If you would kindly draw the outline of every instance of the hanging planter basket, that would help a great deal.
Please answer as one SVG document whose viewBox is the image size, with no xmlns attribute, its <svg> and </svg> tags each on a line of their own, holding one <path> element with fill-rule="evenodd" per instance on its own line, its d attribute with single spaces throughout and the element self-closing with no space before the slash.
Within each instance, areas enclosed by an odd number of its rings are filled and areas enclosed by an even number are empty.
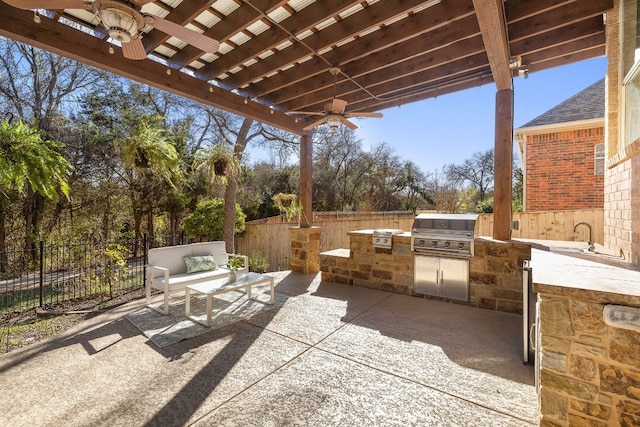
<svg viewBox="0 0 640 427">
<path fill-rule="evenodd" d="M 226 173 L 227 166 L 228 162 L 225 160 L 217 160 L 213 165 L 214 170 L 214 174 L 217 176 L 224 176 Z"/>
<path fill-rule="evenodd" d="M 299 214 L 302 209 L 297 195 L 293 194 L 286 194 L 280 193 L 272 197 L 272 199 L 279 210 L 285 214 L 287 221 L 291 221 L 294 215 Z"/>
<path fill-rule="evenodd" d="M 139 148 L 136 152 L 135 161 L 135 163 L 134 161 L 136 167 L 145 168 L 149 168 L 149 161 L 145 153 L 140 149 Z"/>
</svg>

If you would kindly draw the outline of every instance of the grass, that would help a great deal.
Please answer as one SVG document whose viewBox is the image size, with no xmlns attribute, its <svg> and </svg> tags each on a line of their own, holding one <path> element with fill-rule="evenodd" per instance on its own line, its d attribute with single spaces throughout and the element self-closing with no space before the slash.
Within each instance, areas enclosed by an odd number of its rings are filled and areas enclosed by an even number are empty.
<svg viewBox="0 0 640 427">
<path fill-rule="evenodd" d="M 37 342 L 43 339 L 54 336 L 67 329 L 78 321 L 81 315 L 61 315 L 56 317 L 15 320 L 2 325 L 0 331 L 0 354 L 6 353 L 14 349 Z"/>
<path fill-rule="evenodd" d="M 70 280 L 61 280 L 54 283 L 43 284 L 43 304 L 47 305 L 64 303 L 71 300 L 78 299 L 94 298 L 109 299 L 109 287 L 96 279 L 88 280 L 86 276 L 81 276 Z M 37 283 L 17 289 L 7 288 L 5 292 L 0 292 L 0 315 L 15 312 L 32 309 L 39 306 L 40 296 L 40 289 Z M 134 290 L 143 286 L 143 272 L 135 271 L 118 281 L 113 290 L 114 295 L 123 292 Z"/>
<path fill-rule="evenodd" d="M 111 299 L 108 295 L 95 295 L 91 297 L 66 301 L 48 306 L 45 312 L 38 314 L 35 309 L 16 313 L 0 315 L 0 355 L 25 346 L 32 345 L 40 341 L 57 335 L 94 315 L 136 299 L 144 298 L 144 288 L 138 287 L 132 289 L 118 290 Z"/>
</svg>

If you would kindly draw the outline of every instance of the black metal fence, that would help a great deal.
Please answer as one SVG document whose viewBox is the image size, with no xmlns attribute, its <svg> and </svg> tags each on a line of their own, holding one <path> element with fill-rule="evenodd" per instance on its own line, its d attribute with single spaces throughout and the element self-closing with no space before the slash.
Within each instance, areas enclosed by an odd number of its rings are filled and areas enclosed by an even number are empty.
<svg viewBox="0 0 640 427">
<path fill-rule="evenodd" d="M 40 241 L 36 248 L 29 250 L 14 250 L 0 253 L 0 315 L 19 312 L 37 308 L 58 306 L 72 300 L 95 298 L 107 299 L 124 292 L 132 291 L 143 287 L 145 282 L 145 266 L 149 247 L 158 247 L 185 243 L 184 233 L 177 236 L 164 236 L 148 240 L 146 235 L 141 239 L 132 239 L 109 242 L 91 242 L 50 244 Z"/>
</svg>

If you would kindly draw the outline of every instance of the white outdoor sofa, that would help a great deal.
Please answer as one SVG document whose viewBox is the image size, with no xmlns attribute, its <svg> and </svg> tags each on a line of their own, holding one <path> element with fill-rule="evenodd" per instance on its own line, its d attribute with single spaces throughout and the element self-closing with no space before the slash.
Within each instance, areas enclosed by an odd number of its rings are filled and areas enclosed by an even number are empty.
<svg viewBox="0 0 640 427">
<path fill-rule="evenodd" d="M 236 255 L 226 253 L 225 241 L 216 241 L 149 249 L 148 256 L 148 263 L 146 267 L 146 300 L 147 306 L 165 315 L 169 313 L 169 300 L 171 293 L 184 292 L 186 286 L 226 276 L 230 273 L 230 269 L 226 267 L 229 257 L 244 257 L 244 268 L 237 270 L 237 274 L 248 273 L 248 257 L 244 255 Z M 212 255 L 217 265 L 216 269 L 189 273 L 183 257 L 205 256 Z M 151 294 L 152 288 L 164 292 L 164 300 L 163 309 L 151 305 Z"/>
</svg>

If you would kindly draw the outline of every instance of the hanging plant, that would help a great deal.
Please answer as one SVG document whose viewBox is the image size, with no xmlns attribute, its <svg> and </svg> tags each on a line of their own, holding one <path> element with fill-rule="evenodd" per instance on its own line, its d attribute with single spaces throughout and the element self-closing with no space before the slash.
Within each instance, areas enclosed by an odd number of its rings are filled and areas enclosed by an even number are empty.
<svg viewBox="0 0 640 427">
<path fill-rule="evenodd" d="M 225 176 L 228 163 L 229 162 L 225 159 L 222 158 L 217 160 L 213 163 L 214 173 L 216 176 Z"/>
<path fill-rule="evenodd" d="M 296 194 L 291 194 L 279 193 L 271 198 L 282 214 L 283 212 L 288 222 L 292 220 L 293 216 L 302 212 L 302 206 Z"/>
<path fill-rule="evenodd" d="M 238 174 L 240 170 L 240 164 L 237 158 L 232 151 L 231 152 L 223 142 L 207 149 L 204 149 L 198 152 L 196 158 L 196 169 L 207 169 L 213 181 L 217 176 L 224 181 L 229 176 L 234 176 Z"/>
<path fill-rule="evenodd" d="M 150 167 L 149 162 L 149 160 L 146 154 L 143 149 L 139 148 L 137 148 L 134 163 L 136 167 L 144 168 L 148 168 Z"/>
</svg>

